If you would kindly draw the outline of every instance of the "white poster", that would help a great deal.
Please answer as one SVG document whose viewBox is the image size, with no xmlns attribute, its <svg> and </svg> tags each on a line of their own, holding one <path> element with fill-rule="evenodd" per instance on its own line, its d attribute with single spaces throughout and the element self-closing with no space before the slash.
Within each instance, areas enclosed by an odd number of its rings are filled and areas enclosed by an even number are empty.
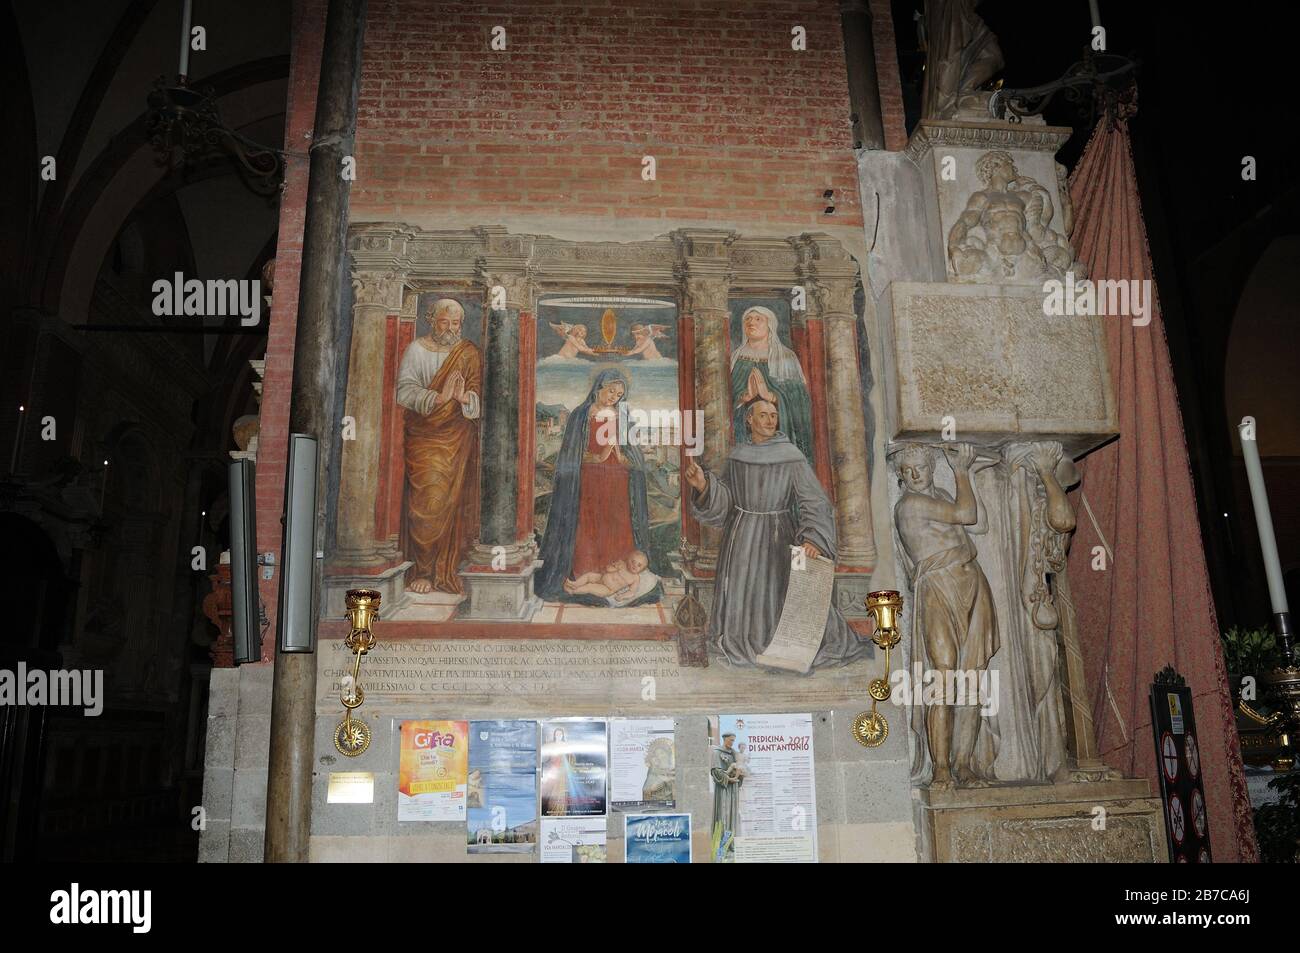
<svg viewBox="0 0 1300 953">
<path fill-rule="evenodd" d="M 714 795 L 711 822 L 711 846 L 713 862 L 817 862 L 817 825 L 811 714 L 723 715 L 710 718 L 710 776 Z"/>
<path fill-rule="evenodd" d="M 670 719 L 614 719 L 609 722 L 610 744 L 610 803 L 614 810 L 635 811 L 657 808 L 672 809 L 675 805 L 675 771 L 674 720 Z"/>
<path fill-rule="evenodd" d="M 606 835 L 607 829 L 607 820 L 605 816 L 587 817 L 542 817 L 540 861 L 544 863 L 605 863 L 607 859 Z"/>
</svg>

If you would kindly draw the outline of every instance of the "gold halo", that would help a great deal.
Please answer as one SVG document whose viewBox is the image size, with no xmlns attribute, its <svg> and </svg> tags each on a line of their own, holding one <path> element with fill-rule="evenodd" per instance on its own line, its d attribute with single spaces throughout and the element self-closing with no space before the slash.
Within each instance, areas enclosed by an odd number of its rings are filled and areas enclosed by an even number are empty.
<svg viewBox="0 0 1300 953">
<path fill-rule="evenodd" d="M 862 746 L 870 748 L 877 747 L 884 743 L 888 734 L 888 724 L 886 718 L 873 710 L 858 715 L 853 722 L 852 731 L 854 737 Z"/>
</svg>

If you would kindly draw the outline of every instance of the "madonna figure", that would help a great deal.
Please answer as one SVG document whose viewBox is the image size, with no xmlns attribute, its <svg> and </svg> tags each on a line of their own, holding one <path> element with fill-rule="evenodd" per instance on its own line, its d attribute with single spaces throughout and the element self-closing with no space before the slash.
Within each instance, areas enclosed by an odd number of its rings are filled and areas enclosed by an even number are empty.
<svg viewBox="0 0 1300 953">
<path fill-rule="evenodd" d="M 634 553 L 651 553 L 646 467 L 641 448 L 625 442 L 617 427 L 619 407 L 628 394 L 628 378 L 623 370 L 613 368 L 599 371 L 584 402 L 569 415 L 557 460 L 549 514 L 540 553 L 543 564 L 535 579 L 536 590 L 543 599 L 600 606 L 610 605 L 606 600 L 591 595 L 566 591 L 565 585 L 588 573 L 606 574 L 614 564 L 625 563 Z M 622 605 L 637 605 L 658 602 L 663 590 L 655 578 L 654 587 Z"/>
</svg>

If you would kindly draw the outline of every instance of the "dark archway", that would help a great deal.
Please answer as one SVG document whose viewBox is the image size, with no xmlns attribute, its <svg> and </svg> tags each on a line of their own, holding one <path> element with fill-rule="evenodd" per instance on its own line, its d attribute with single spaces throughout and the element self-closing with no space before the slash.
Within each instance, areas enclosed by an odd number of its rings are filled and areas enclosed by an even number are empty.
<svg viewBox="0 0 1300 953">
<path fill-rule="evenodd" d="M 14 691 L 24 692 L 26 679 L 19 677 L 28 670 L 54 670 L 62 666 L 58 646 L 65 633 L 72 585 L 67 579 L 53 541 L 37 524 L 20 515 L 0 512 L 0 538 L 6 542 L 0 549 L 0 604 L 5 605 L 6 622 L 0 629 L 0 670 L 13 680 Z M 48 708 L 17 703 L 0 705 L 0 856 L 5 862 L 34 859 L 41 789 L 44 775 Z"/>
</svg>

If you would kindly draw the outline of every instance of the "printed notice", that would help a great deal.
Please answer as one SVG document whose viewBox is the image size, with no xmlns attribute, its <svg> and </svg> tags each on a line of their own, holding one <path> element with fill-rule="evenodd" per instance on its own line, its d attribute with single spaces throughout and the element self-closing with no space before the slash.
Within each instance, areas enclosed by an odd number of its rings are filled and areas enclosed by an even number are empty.
<svg viewBox="0 0 1300 953">
<path fill-rule="evenodd" d="M 604 816 L 607 811 L 608 749 L 606 720 L 598 718 L 568 718 L 542 721 L 541 778 L 542 817 Z"/>
<path fill-rule="evenodd" d="M 710 775 L 714 791 L 711 839 L 713 862 L 815 862 L 817 858 L 817 832 L 812 727 L 811 714 L 719 715 L 709 718 L 711 740 Z"/>
<path fill-rule="evenodd" d="M 538 834 L 537 796 L 537 722 L 528 720 L 493 721 L 470 721 L 467 835 L 467 852 L 471 854 L 532 852 L 536 847 Z"/>
<path fill-rule="evenodd" d="M 398 821 L 460 821 L 466 819 L 466 798 L 468 743 L 468 723 L 463 721 L 443 721 L 422 720 L 402 722 L 399 767 Z"/>
<path fill-rule="evenodd" d="M 607 863 L 606 828 L 606 817 L 570 817 L 556 818 L 542 817 L 541 822 L 542 843 L 540 857 L 541 863 Z"/>
<path fill-rule="evenodd" d="M 692 855 L 690 814 L 625 814 L 625 827 L 626 863 L 690 863 Z"/>
<path fill-rule="evenodd" d="M 610 802 L 613 809 L 622 811 L 660 808 L 669 809 L 675 807 L 675 774 L 674 721 L 670 719 L 618 719 L 609 721 L 610 753 Z"/>
</svg>

